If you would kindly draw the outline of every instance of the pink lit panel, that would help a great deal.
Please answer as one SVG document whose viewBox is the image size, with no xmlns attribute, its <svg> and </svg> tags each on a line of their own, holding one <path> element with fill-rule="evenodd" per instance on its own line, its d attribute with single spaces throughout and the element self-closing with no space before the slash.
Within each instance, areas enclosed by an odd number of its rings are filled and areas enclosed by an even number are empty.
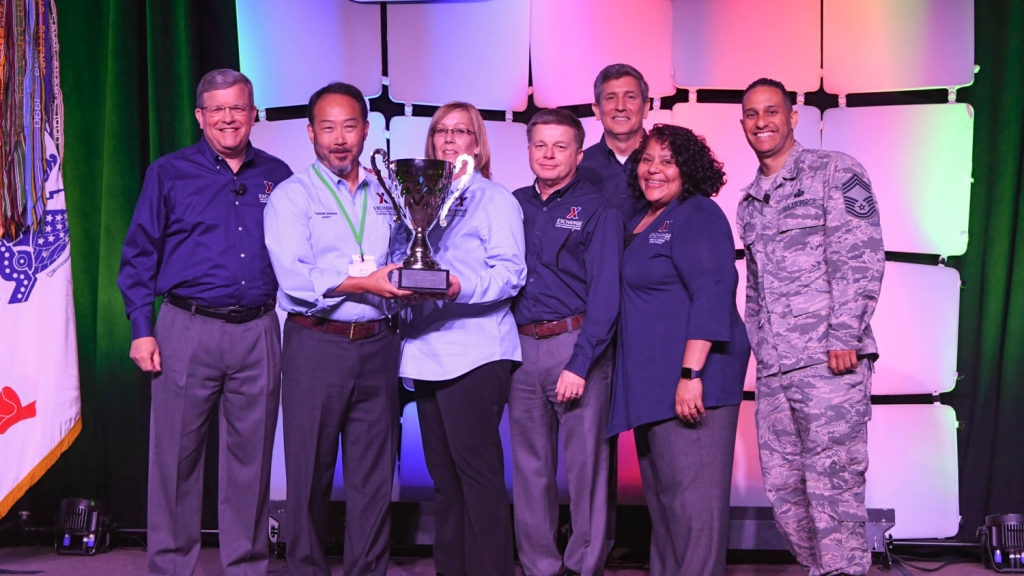
<svg viewBox="0 0 1024 576">
<path fill-rule="evenodd" d="M 355 85 L 369 98 L 380 94 L 382 84 L 381 23 L 379 6 L 332 0 L 294 0 L 287 2 L 272 0 L 250 0 L 238 3 L 236 8 L 241 71 L 253 82 L 256 105 L 262 108 L 306 104 L 311 94 L 327 83 L 338 80 Z"/>
<path fill-rule="evenodd" d="M 749 0 L 687 0 L 673 2 L 673 51 L 674 81 L 677 86 L 691 88 L 742 89 L 758 78 L 767 77 L 782 81 L 790 91 L 812 92 L 818 89 L 820 82 L 821 7 L 820 0 L 761 0 L 754 10 Z"/>
<path fill-rule="evenodd" d="M 824 0 L 823 25 L 823 62 L 824 90 L 836 94 L 892 91 L 969 85 L 974 81 L 974 0 L 860 0 L 853 2 L 846 0 Z"/>
<path fill-rule="evenodd" d="M 527 152 L 526 127 L 521 123 L 485 121 L 491 154 L 492 179 L 512 191 L 520 187 L 530 185 L 534 179 L 529 163 Z M 390 128 L 391 158 L 424 158 L 424 147 L 431 118 L 403 116 L 392 118 Z"/>
<path fill-rule="evenodd" d="M 866 502 L 869 508 L 892 508 L 896 510 L 896 525 L 891 532 L 895 538 L 941 538 L 955 535 L 959 524 L 956 430 L 956 417 L 952 408 L 942 405 L 874 405 L 868 429 L 869 449 Z M 744 401 L 741 406 L 733 470 L 731 505 L 736 506 L 769 506 L 763 484 L 758 452 L 753 401 Z"/>
<path fill-rule="evenodd" d="M 436 105 L 440 105 L 453 100 L 467 101 L 482 109 L 523 111 L 527 107 L 529 79 L 530 1 L 521 0 L 491 0 L 486 2 L 433 3 L 412 3 L 387 6 L 388 42 L 389 95 L 394 101 Z"/>
<path fill-rule="evenodd" d="M 757 175 L 759 165 L 756 156 L 750 147 L 740 124 L 741 108 L 740 104 L 690 103 L 676 104 L 673 108 L 673 124 L 687 127 L 705 138 L 718 160 L 723 161 L 728 182 L 716 198 L 730 222 L 737 248 L 743 248 L 735 227 L 736 209 L 742 197 L 741 189 L 751 183 Z M 796 109 L 800 115 L 795 131 L 796 139 L 804 146 L 810 148 L 820 148 L 820 112 L 816 107 L 797 105 Z"/>
<path fill-rule="evenodd" d="M 670 95 L 676 91 L 672 81 L 672 3 L 666 0 L 631 0 L 627 3 L 620 0 L 532 0 L 530 34 L 534 95 L 534 102 L 541 108 L 594 103 L 593 83 L 600 70 L 609 64 L 621 62 L 634 66 L 642 73 L 649 85 L 652 98 Z"/>
<path fill-rule="evenodd" d="M 253 145 L 281 159 L 295 172 L 303 170 L 315 161 L 316 157 L 307 132 L 308 122 L 305 118 L 272 122 L 264 121 L 256 122 L 250 137 Z M 387 148 L 387 141 L 384 135 L 385 120 L 383 115 L 377 112 L 370 112 L 368 117 L 370 128 L 360 161 L 364 167 L 370 168 L 370 155 L 375 148 Z"/>
<path fill-rule="evenodd" d="M 959 272 L 953 268 L 894 262 L 887 262 L 879 301 L 871 322 L 880 354 L 872 380 L 872 395 L 935 394 L 952 390 L 956 381 L 957 337 L 960 289 Z M 742 316 L 745 304 L 746 266 L 742 260 L 736 263 L 740 278 L 737 303 Z M 752 392 L 755 388 L 755 364 L 752 356 L 744 388 Z"/>
<path fill-rule="evenodd" d="M 823 148 L 846 152 L 861 162 L 868 173 L 878 203 L 886 250 L 945 255 L 962 255 L 967 248 L 974 126 L 973 111 L 968 104 L 932 104 L 921 105 L 845 108 L 831 109 L 825 112 L 822 136 Z"/>
</svg>

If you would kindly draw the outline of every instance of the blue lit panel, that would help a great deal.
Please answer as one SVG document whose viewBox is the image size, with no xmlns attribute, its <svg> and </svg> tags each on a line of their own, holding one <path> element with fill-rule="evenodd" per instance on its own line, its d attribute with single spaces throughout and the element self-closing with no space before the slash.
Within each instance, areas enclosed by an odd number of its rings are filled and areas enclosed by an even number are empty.
<svg viewBox="0 0 1024 576">
<path fill-rule="evenodd" d="M 754 152 L 750 147 L 740 123 L 742 109 L 739 104 L 725 104 L 688 102 L 677 104 L 673 107 L 673 124 L 686 127 L 703 136 L 719 161 L 723 162 L 728 181 L 715 199 L 725 212 L 732 228 L 737 249 L 742 247 L 735 225 L 737 207 L 742 197 L 741 189 L 753 181 L 758 172 L 759 164 Z M 806 148 L 819 148 L 821 143 L 820 120 L 820 111 L 814 107 L 796 104 L 795 108 L 800 114 L 795 132 L 796 138 Z"/>
<path fill-rule="evenodd" d="M 541 108 L 594 103 L 593 83 L 597 75 L 606 65 L 621 62 L 633 65 L 643 74 L 650 87 L 651 97 L 667 96 L 676 92 L 672 80 L 672 3 L 664 0 L 629 0 L 628 5 L 620 0 L 532 0 L 530 36 L 535 104 Z"/>
<path fill-rule="evenodd" d="M 379 6 L 332 0 L 247 0 L 236 4 L 241 71 L 253 82 L 256 105 L 261 108 L 307 104 L 311 94 L 330 81 L 342 81 L 355 85 L 369 98 L 380 94 L 382 84 L 381 23 Z"/>
<path fill-rule="evenodd" d="M 749 0 L 687 0 L 673 2 L 673 53 L 674 81 L 679 87 L 725 89 L 742 89 L 758 78 L 767 77 L 782 81 L 790 91 L 813 92 L 820 86 L 821 0 L 760 0 L 754 8 Z"/>
<path fill-rule="evenodd" d="M 484 2 L 436 3 L 413 3 L 387 6 L 389 93 L 392 101 L 439 105 L 455 100 L 467 101 L 482 109 L 523 111 L 527 106 L 529 80 L 530 2 L 526 0 L 491 0 Z"/>
</svg>

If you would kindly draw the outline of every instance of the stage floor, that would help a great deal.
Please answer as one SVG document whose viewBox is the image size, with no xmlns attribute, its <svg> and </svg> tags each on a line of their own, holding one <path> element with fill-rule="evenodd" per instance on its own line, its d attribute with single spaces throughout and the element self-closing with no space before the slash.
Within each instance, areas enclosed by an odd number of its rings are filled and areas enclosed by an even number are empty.
<svg viewBox="0 0 1024 576">
<path fill-rule="evenodd" d="M 14 548 L 0 548 L 0 575 L 5 570 L 27 571 L 34 570 L 42 571 L 46 576 L 79 576 L 144 575 L 146 570 L 146 553 L 141 550 L 116 550 L 94 557 L 57 556 L 49 547 L 18 547 Z M 795 565 L 730 564 L 725 572 L 729 576 L 800 576 L 807 573 Z M 388 576 L 431 576 L 435 574 L 432 560 L 423 558 L 392 558 Z M 222 574 L 217 548 L 203 548 L 200 553 L 199 561 L 195 576 L 218 576 Z M 939 574 L 946 576 L 979 576 L 992 573 L 978 564 L 958 564 L 943 569 Z M 269 576 L 285 576 L 289 574 L 285 560 L 271 560 Z M 647 570 L 625 569 L 610 569 L 605 572 L 609 576 L 642 576 L 647 574 Z M 340 557 L 329 558 L 333 576 L 344 575 Z M 871 576 L 885 574 L 896 576 L 897 572 L 883 572 L 877 566 L 872 568 Z M 926 566 L 934 566 L 934 563 L 921 563 Z"/>
</svg>

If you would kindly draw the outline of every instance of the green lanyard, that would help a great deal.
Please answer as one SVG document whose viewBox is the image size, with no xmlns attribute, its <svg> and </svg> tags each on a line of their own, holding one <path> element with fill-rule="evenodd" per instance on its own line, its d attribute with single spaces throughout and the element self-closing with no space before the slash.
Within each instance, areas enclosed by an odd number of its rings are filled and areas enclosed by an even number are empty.
<svg viewBox="0 0 1024 576">
<path fill-rule="evenodd" d="M 362 242 L 365 225 L 368 193 L 367 195 L 367 184 L 365 179 L 363 185 L 364 201 L 360 227 L 357 233 L 352 221 L 337 195 L 333 187 L 326 179 L 314 164 L 314 170 L 324 185 L 330 191 L 347 222 L 359 247 L 360 260 L 364 260 L 363 253 Z"/>
</svg>

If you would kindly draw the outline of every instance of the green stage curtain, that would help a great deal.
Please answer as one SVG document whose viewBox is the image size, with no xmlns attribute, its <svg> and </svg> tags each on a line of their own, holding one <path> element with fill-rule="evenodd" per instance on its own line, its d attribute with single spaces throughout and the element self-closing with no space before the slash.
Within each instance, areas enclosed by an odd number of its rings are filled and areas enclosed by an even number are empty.
<svg viewBox="0 0 1024 576">
<path fill-rule="evenodd" d="M 974 105 L 975 123 L 972 196 L 970 205 L 969 246 L 966 254 L 955 262 L 965 286 L 961 296 L 958 368 L 963 378 L 948 398 L 964 427 L 960 437 L 960 484 L 962 524 L 961 538 L 973 539 L 977 527 L 984 524 L 984 514 L 1024 512 L 1024 315 L 1024 183 L 1021 172 L 1024 159 L 1024 4 L 1015 0 L 975 1 L 976 61 L 981 66 L 973 86 L 963 90 L 961 99 Z"/>
<path fill-rule="evenodd" d="M 196 86 L 203 73 L 218 67 L 238 68 L 238 44 L 234 2 L 230 0 L 58 0 L 61 86 L 65 99 L 65 147 L 64 172 L 70 225 L 83 409 L 83 433 L 17 508 L 31 507 L 40 525 L 51 525 L 53 512 L 62 497 L 81 496 L 106 500 L 114 517 L 123 527 L 145 527 L 148 462 L 149 382 L 129 358 L 130 330 L 116 283 L 121 249 L 147 166 L 162 155 L 196 142 L 200 134 L 194 115 Z"/>
</svg>

